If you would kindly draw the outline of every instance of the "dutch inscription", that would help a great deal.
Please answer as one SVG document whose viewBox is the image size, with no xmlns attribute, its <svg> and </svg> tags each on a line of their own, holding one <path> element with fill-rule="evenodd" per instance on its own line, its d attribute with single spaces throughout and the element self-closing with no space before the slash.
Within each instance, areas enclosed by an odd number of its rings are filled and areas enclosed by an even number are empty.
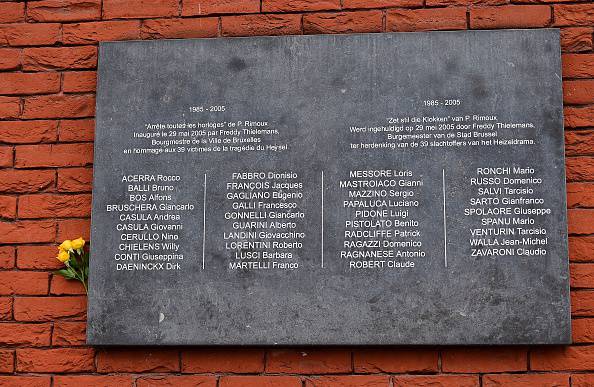
<svg viewBox="0 0 594 387">
<path fill-rule="evenodd" d="M 93 223 L 93 256 L 89 316 L 89 342 L 102 344 L 551 344 L 569 341 L 569 317 L 562 111 L 558 30 L 482 31 L 421 34 L 386 34 L 117 43 L 102 44 L 100 53 Z M 475 63 L 486 51 L 495 61 Z M 143 87 L 125 87 L 132 79 Z M 125 107 L 118 100 L 135 101 Z"/>
</svg>

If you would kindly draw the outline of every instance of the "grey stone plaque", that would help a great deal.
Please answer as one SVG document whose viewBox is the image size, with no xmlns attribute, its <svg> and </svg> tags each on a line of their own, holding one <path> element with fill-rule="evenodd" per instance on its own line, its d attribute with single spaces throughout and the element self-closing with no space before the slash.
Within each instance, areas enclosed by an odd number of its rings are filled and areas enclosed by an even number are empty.
<svg viewBox="0 0 594 387">
<path fill-rule="evenodd" d="M 95 153 L 88 343 L 104 345 L 235 345 L 558 344 L 570 342 L 570 322 L 559 30 L 527 30 L 301 36 L 102 43 L 100 47 Z"/>
</svg>

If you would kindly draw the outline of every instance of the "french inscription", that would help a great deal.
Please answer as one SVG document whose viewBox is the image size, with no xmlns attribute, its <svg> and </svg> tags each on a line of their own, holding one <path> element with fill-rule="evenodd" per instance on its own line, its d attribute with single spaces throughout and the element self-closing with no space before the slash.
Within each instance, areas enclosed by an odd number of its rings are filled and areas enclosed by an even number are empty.
<svg viewBox="0 0 594 387">
<path fill-rule="evenodd" d="M 552 344 L 570 341 L 559 36 L 558 30 L 525 30 L 168 41 L 101 44 L 100 54 L 93 220 L 93 253 L 89 316 L 89 342 L 99 344 Z M 495 60 L 477 63 L 487 53 Z M 241 60 L 241 69 L 228 63 Z"/>
</svg>

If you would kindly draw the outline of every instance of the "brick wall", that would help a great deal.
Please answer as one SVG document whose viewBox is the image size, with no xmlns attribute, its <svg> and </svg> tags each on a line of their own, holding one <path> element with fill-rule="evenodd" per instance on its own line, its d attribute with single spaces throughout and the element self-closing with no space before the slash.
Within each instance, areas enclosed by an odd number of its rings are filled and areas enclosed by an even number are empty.
<svg viewBox="0 0 594 387">
<path fill-rule="evenodd" d="M 594 3 L 590 1 L 540 0 L 431 0 L 63 0 L 15 1 L 0 0 L 0 386 L 261 386 L 594 386 Z M 506 28 L 534 28 L 560 26 L 562 35 L 572 298 L 574 345 L 568 347 L 438 348 L 409 348 L 205 349 L 195 348 L 95 349 L 84 346 L 86 301 L 81 286 L 50 274 L 57 267 L 55 242 L 89 234 L 91 192 L 94 97 L 98 41 L 110 40 L 181 38 L 228 36 Z"/>
</svg>

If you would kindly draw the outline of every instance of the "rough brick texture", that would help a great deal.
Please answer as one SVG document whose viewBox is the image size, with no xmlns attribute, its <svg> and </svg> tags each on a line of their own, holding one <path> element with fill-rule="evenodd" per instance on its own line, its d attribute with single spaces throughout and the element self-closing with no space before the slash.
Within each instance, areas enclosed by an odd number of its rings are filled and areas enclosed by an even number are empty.
<svg viewBox="0 0 594 387">
<path fill-rule="evenodd" d="M 148 387 L 159 386 L 244 387 L 255 386 L 336 387 L 359 386 L 528 387 L 537 386 L 577 387 L 594 386 L 594 5 L 593 0 L 333 0 L 0 0 L 0 386 L 59 387 L 89 386 Z M 350 33 L 542 27 L 561 28 L 569 218 L 573 329 L 574 346 L 560 347 L 385 348 L 114 348 L 94 349 L 86 346 L 86 300 L 82 286 L 51 274 L 61 265 L 55 259 L 56 243 L 66 238 L 89 237 L 98 42 L 120 40 L 335 33 Z"/>
</svg>

